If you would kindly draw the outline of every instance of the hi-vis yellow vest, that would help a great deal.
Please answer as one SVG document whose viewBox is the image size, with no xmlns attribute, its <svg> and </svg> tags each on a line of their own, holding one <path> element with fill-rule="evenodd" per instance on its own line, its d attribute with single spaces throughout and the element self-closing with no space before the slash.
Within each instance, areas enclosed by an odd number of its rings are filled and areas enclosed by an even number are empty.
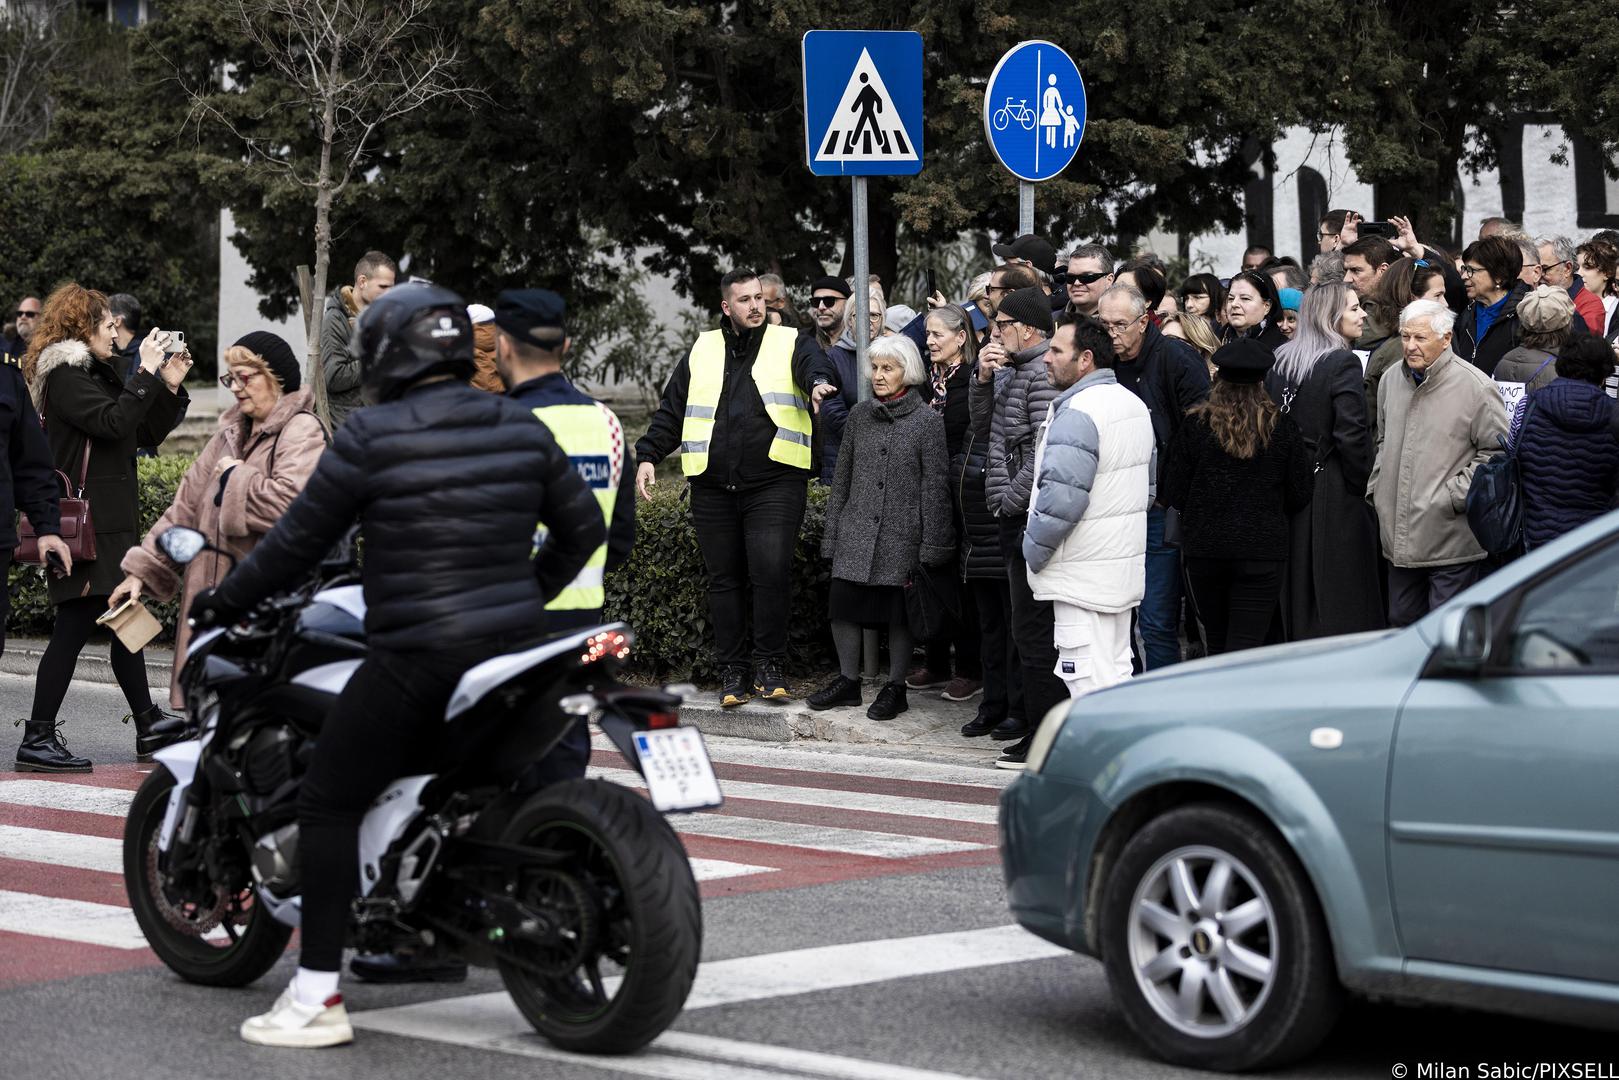
<svg viewBox="0 0 1619 1080">
<path fill-rule="evenodd" d="M 605 523 L 610 527 L 624 465 L 625 451 L 621 423 L 612 411 L 598 402 L 537 407 L 532 412 L 549 430 L 594 495 L 602 511 Z M 605 542 L 598 547 L 573 581 L 547 605 L 547 610 L 600 610 L 604 604 L 603 580 L 608 547 Z"/>
<path fill-rule="evenodd" d="M 767 325 L 751 373 L 768 415 L 777 428 L 768 453 L 769 460 L 808 470 L 811 463 L 812 428 L 808 397 L 795 383 L 791 364 L 798 334 L 783 326 Z M 700 334 L 689 358 L 690 377 L 681 435 L 681 468 L 687 477 L 702 474 L 708 466 L 709 446 L 724 379 L 725 345 L 722 330 L 716 329 Z"/>
</svg>

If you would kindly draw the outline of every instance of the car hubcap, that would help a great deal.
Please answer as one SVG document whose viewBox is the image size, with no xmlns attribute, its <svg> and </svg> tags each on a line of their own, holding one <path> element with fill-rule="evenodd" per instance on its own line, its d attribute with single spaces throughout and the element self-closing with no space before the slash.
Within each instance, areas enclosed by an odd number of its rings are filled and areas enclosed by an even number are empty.
<svg viewBox="0 0 1619 1080">
<path fill-rule="evenodd" d="M 1140 992 L 1160 1017 L 1178 1031 L 1201 1038 L 1225 1037 L 1243 1026 L 1264 1006 L 1273 985 L 1278 948 L 1274 907 L 1250 870 L 1230 854 L 1208 846 L 1183 847 L 1161 857 L 1144 876 L 1132 900 L 1127 939 L 1131 964 Z"/>
</svg>

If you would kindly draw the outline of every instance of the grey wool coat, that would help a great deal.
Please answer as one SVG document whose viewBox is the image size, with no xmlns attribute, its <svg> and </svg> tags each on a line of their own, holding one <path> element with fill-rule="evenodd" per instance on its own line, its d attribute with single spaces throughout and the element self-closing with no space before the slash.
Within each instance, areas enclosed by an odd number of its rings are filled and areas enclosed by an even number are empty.
<svg viewBox="0 0 1619 1080">
<path fill-rule="evenodd" d="M 827 504 L 822 554 L 831 558 L 833 578 L 868 585 L 904 585 L 917 562 L 932 566 L 948 564 L 956 555 L 953 515 L 948 489 L 948 455 L 942 416 L 927 406 L 914 386 L 899 400 L 886 404 L 873 399 L 859 403 L 850 413 L 843 434 L 832 491 Z"/>
</svg>

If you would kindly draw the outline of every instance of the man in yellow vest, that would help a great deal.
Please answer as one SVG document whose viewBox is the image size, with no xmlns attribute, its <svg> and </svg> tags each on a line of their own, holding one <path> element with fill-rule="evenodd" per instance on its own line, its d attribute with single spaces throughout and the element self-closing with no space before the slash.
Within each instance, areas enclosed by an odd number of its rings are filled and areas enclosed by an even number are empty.
<svg viewBox="0 0 1619 1080">
<path fill-rule="evenodd" d="M 636 444 L 638 491 L 650 500 L 657 463 L 678 450 L 683 473 L 691 485 L 691 517 L 705 564 L 717 659 L 724 670 L 721 705 L 741 705 L 755 693 L 770 701 L 789 697 L 784 675 L 788 635 L 792 558 L 803 516 L 811 463 L 812 409 L 836 389 L 836 374 L 820 349 L 796 349 L 796 331 L 767 323 L 763 289 L 756 272 L 735 269 L 722 277 L 720 326 L 703 334 L 671 374 L 647 433 Z M 751 605 L 753 653 L 750 661 L 746 633 Z"/>
</svg>

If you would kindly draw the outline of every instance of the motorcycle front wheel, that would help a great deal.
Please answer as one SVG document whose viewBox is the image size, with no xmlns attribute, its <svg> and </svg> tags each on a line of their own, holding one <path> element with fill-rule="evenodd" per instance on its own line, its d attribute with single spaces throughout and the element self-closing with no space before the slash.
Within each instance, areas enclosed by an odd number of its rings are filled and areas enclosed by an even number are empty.
<svg viewBox="0 0 1619 1080">
<path fill-rule="evenodd" d="M 251 886 L 235 889 L 216 884 L 207 895 L 180 896 L 159 866 L 158 834 L 176 778 L 161 765 L 147 777 L 132 801 L 125 827 L 123 850 L 125 886 L 135 918 L 153 951 L 164 964 L 187 981 L 210 986 L 235 987 L 250 984 L 270 969 L 282 955 L 292 930 L 275 920 L 259 902 Z"/>
<path fill-rule="evenodd" d="M 561 867 L 525 873 L 519 887 L 522 901 L 542 908 L 567 931 L 556 938 L 570 947 L 531 945 L 512 939 L 498 964 L 502 979 L 518 1008 L 537 1031 L 562 1050 L 600 1054 L 625 1054 L 639 1049 L 661 1034 L 681 1012 L 697 971 L 702 935 L 699 893 L 686 853 L 673 829 L 646 799 L 616 784 L 594 779 L 556 783 L 535 794 L 514 814 L 501 839 L 507 844 L 566 852 L 572 857 Z"/>
</svg>

